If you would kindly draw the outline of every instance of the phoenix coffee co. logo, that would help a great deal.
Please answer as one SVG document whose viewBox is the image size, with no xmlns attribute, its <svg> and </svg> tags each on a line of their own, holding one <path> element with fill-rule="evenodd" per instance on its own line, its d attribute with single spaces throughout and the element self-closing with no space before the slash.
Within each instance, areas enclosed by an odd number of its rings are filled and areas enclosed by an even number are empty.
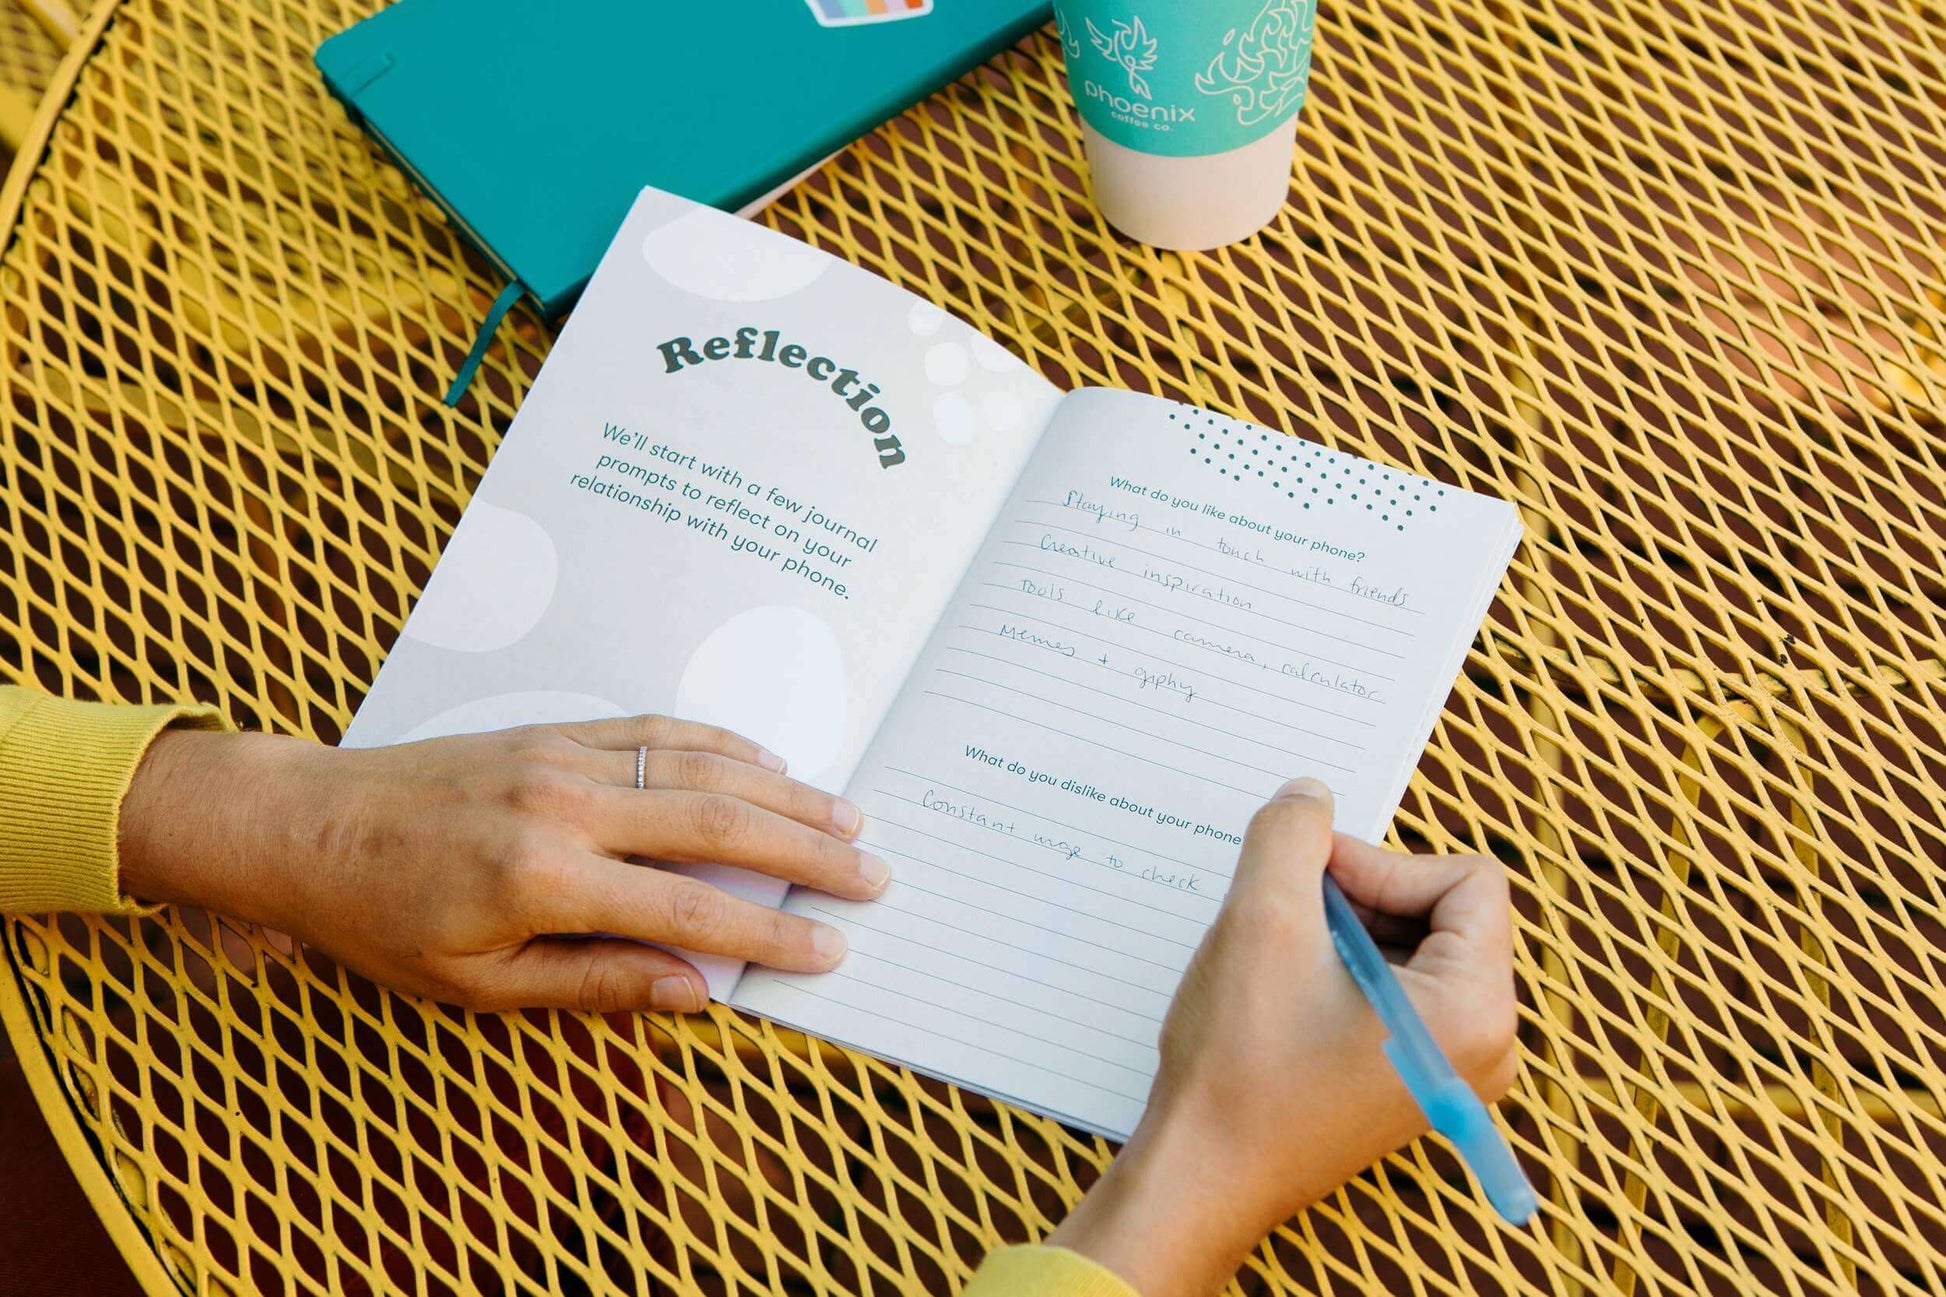
<svg viewBox="0 0 1946 1297">
<path fill-rule="evenodd" d="M 1158 42 L 1148 34 L 1139 15 L 1131 23 L 1111 22 L 1112 34 L 1103 34 L 1090 19 L 1085 21 L 1091 40 L 1103 57 L 1126 72 L 1131 93 L 1145 100 L 1153 99 L 1150 88 L 1140 73 L 1155 69 Z"/>
<path fill-rule="evenodd" d="M 933 0 L 805 0 L 819 24 L 829 27 L 850 26 L 893 21 L 924 16 L 932 12 Z"/>
<path fill-rule="evenodd" d="M 1228 30 L 1205 70 L 1194 77 L 1194 88 L 1204 96 L 1227 96 L 1236 110 L 1237 126 L 1248 127 L 1285 118 L 1301 104 L 1308 76 L 1312 42 L 1312 0 L 1267 0 L 1248 26 Z M 1118 121 L 1161 132 L 1196 120 L 1195 104 L 1157 102 L 1147 73 L 1155 72 L 1164 50 L 1138 14 L 1126 21 L 1113 20 L 1105 33 L 1090 19 L 1084 19 L 1087 37 L 1100 57 L 1118 72 L 1101 80 L 1085 76 L 1081 92 L 1109 109 Z M 1084 52 L 1082 42 L 1057 12 L 1057 30 L 1066 55 L 1072 62 Z"/>
<path fill-rule="evenodd" d="M 1119 120 L 1153 129 L 1166 130 L 1177 123 L 1194 121 L 1194 107 L 1153 103 L 1153 92 L 1143 73 L 1156 69 L 1160 42 L 1149 33 L 1139 15 L 1128 21 L 1112 21 L 1108 32 L 1101 31 L 1090 18 L 1084 20 L 1089 37 L 1097 52 L 1126 77 L 1127 96 L 1090 77 L 1084 80 L 1082 92 L 1106 105 Z M 1059 32 L 1071 56 L 1079 52 L 1079 42 L 1069 31 Z"/>
</svg>

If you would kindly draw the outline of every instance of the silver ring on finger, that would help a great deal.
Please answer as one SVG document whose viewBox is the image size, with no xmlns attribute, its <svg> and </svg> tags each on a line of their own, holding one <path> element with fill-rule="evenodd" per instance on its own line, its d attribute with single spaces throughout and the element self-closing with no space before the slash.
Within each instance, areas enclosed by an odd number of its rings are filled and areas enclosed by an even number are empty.
<svg viewBox="0 0 1946 1297">
<path fill-rule="evenodd" d="M 646 786 L 646 769 L 649 750 L 648 746 L 639 746 L 636 753 L 634 784 L 635 790 L 644 790 Z"/>
</svg>

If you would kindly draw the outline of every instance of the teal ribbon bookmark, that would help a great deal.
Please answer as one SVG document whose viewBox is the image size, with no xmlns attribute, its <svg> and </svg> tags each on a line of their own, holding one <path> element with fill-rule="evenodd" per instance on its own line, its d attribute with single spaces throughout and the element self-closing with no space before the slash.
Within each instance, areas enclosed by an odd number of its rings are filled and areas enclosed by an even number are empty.
<svg viewBox="0 0 1946 1297">
<path fill-rule="evenodd" d="M 444 404 L 455 409 L 469 386 L 484 358 L 485 354 L 506 314 L 527 290 L 524 284 L 517 279 L 508 283 L 489 308 L 469 352 L 463 360 L 444 399 Z"/>
</svg>

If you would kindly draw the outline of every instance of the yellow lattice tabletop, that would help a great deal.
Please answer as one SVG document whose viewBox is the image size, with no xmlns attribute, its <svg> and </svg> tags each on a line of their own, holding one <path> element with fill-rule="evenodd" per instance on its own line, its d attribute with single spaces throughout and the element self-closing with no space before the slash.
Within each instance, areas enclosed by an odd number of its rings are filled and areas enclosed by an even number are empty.
<svg viewBox="0 0 1946 1297">
<path fill-rule="evenodd" d="M 1519 503 L 1530 533 L 1406 799 L 1395 834 L 1409 844 L 1497 851 L 1516 874 L 1524 1071 L 1503 1112 L 1547 1202 L 1531 1232 L 1486 1224 L 1455 1161 L 1430 1141 L 1392 1159 L 1268 1241 L 1237 1280 L 1243 1292 L 1936 1293 L 1946 1289 L 1946 707 L 1946 10 L 1933 0 L 1415 0 L 1325 10 L 1288 209 L 1261 238 L 1214 255 L 1167 255 L 1118 241 L 1090 211 L 1053 39 L 1039 36 L 845 152 L 762 219 L 947 305 L 1066 385 L 1103 381 L 1201 403 Z M 78 696 L 207 699 L 242 723 L 335 739 L 370 681 L 547 348 L 551 334 L 517 311 L 460 411 L 437 400 L 496 284 L 321 90 L 307 53 L 370 0 L 134 0 L 95 11 L 0 201 L 0 674 Z M 160 1291 L 907 1292 L 950 1289 L 991 1244 L 1045 1233 L 1111 1154 L 1097 1139 L 718 1008 L 704 1017 L 471 1016 L 379 992 L 268 934 L 191 912 L 138 921 L 8 920 L 0 1007 L 70 1157 L 143 1281 Z"/>
<path fill-rule="evenodd" d="M 30 128 L 33 111 L 42 93 L 52 79 L 66 49 L 64 44 L 23 0 L 0 0 L 0 173 L 4 171 L 14 149 Z"/>
</svg>

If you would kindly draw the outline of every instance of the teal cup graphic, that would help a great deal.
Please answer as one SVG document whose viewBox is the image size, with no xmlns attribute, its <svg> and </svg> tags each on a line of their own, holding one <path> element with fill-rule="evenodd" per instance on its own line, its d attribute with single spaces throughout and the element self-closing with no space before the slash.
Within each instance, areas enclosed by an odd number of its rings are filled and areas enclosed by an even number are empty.
<svg viewBox="0 0 1946 1297">
<path fill-rule="evenodd" d="M 1315 23 L 1315 0 L 1054 0 L 1055 15 L 1072 91 L 1082 120 L 1096 201 L 1111 224 L 1138 241 L 1173 249 L 1202 251 L 1253 235 L 1274 217 L 1287 197 L 1296 122 L 1307 88 Z"/>
</svg>

